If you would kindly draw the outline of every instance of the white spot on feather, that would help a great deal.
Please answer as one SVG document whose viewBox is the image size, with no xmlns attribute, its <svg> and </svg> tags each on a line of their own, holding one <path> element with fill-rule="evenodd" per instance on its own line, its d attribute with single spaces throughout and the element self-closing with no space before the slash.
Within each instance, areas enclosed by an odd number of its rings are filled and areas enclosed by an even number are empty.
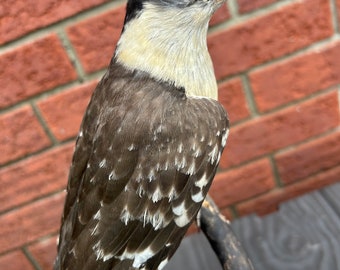
<svg viewBox="0 0 340 270">
<path fill-rule="evenodd" d="M 177 149 L 178 152 L 181 153 L 183 152 L 183 145 L 184 144 L 180 143 Z"/>
<path fill-rule="evenodd" d="M 137 190 L 138 191 L 136 191 L 140 198 L 142 198 L 142 196 L 143 196 L 145 192 L 142 187 L 143 186 L 139 186 Z"/>
<path fill-rule="evenodd" d="M 187 174 L 192 175 L 194 174 L 196 167 L 196 165 L 194 161 L 193 160 L 187 171 Z"/>
<path fill-rule="evenodd" d="M 99 209 L 94 216 L 93 219 L 98 220 L 102 219 L 101 218 L 101 214 Z"/>
<path fill-rule="evenodd" d="M 98 222 L 91 232 L 91 236 L 96 235 L 100 232 L 98 232 L 99 223 Z"/>
<path fill-rule="evenodd" d="M 96 260 L 103 260 L 104 262 L 112 258 L 113 256 L 114 258 L 114 255 L 110 253 L 105 253 L 104 249 L 101 248 L 101 241 L 98 241 L 92 248 L 96 255 Z"/>
<path fill-rule="evenodd" d="M 197 203 L 202 201 L 204 198 L 202 190 L 199 190 L 201 191 L 193 195 L 191 195 L 192 200 Z"/>
<path fill-rule="evenodd" d="M 162 194 L 158 186 L 154 192 L 153 191 L 152 197 L 152 201 L 155 203 L 162 199 Z"/>
<path fill-rule="evenodd" d="M 118 178 L 118 176 L 116 175 L 114 170 L 113 169 L 109 175 L 109 180 L 117 180 Z"/>
<path fill-rule="evenodd" d="M 206 174 L 204 174 L 199 180 L 195 182 L 195 186 L 199 187 L 201 189 L 208 184 L 208 180 L 206 176 Z"/>
<path fill-rule="evenodd" d="M 136 268 L 140 268 L 148 259 L 155 255 L 155 252 L 149 247 L 140 252 L 136 251 L 135 254 L 134 261 L 132 266 Z"/>
<path fill-rule="evenodd" d="M 190 221 L 189 217 L 188 217 L 187 213 L 184 213 L 184 214 L 176 218 L 175 217 L 175 222 L 177 226 L 182 227 L 186 226 Z"/>
<path fill-rule="evenodd" d="M 177 193 L 174 187 L 172 187 L 168 195 L 167 195 L 169 199 L 169 203 L 170 202 L 175 198 L 177 197 Z"/>
<path fill-rule="evenodd" d="M 168 262 L 168 259 L 167 258 L 162 261 L 161 262 L 158 267 L 157 270 L 162 270 Z"/>
<path fill-rule="evenodd" d="M 109 254 L 105 254 L 103 258 L 103 262 L 104 262 L 112 258 L 113 257 L 115 256 L 111 253 L 107 253 Z"/>
<path fill-rule="evenodd" d="M 165 218 L 163 214 L 158 211 L 158 212 L 153 215 L 152 218 L 152 223 L 151 221 L 153 228 L 154 226 L 154 230 L 157 230 L 163 227 L 163 224 L 165 224 Z"/>
<path fill-rule="evenodd" d="M 106 163 L 106 159 L 103 159 L 99 164 L 100 169 L 101 168 L 105 167 Z"/>
<path fill-rule="evenodd" d="M 193 156 L 197 158 L 198 157 L 202 155 L 202 152 L 200 148 L 196 148 L 198 149 L 194 150 Z"/>
<path fill-rule="evenodd" d="M 173 213 L 179 216 L 183 214 L 185 211 L 185 201 L 181 202 L 178 206 L 172 207 L 172 209 Z"/>
<path fill-rule="evenodd" d="M 156 130 L 157 133 L 161 133 L 162 129 L 162 125 L 159 125 Z"/>
<path fill-rule="evenodd" d="M 155 178 L 155 173 L 153 169 L 150 169 L 149 173 L 147 177 L 149 180 L 150 183 L 152 181 L 155 180 L 156 176 Z"/>
<path fill-rule="evenodd" d="M 175 165 L 177 170 L 181 170 L 182 169 L 186 166 L 187 162 L 184 156 L 180 157 L 182 158 L 180 160 L 176 155 L 175 160 Z"/>
<path fill-rule="evenodd" d="M 121 212 L 120 220 L 126 225 L 127 225 L 129 221 L 134 219 L 133 217 L 127 209 L 125 209 L 127 208 L 123 209 L 122 214 Z"/>
<path fill-rule="evenodd" d="M 221 143 L 222 147 L 225 147 L 229 132 L 229 130 L 225 130 L 227 131 L 222 135 L 222 138 Z"/>
<path fill-rule="evenodd" d="M 114 257 L 122 261 L 126 259 L 133 260 L 134 258 L 134 253 L 131 253 L 126 250 L 119 256 L 116 256 Z"/>
<path fill-rule="evenodd" d="M 132 143 L 128 148 L 129 152 L 130 151 L 136 150 L 136 146 Z"/>
<path fill-rule="evenodd" d="M 212 164 L 216 162 L 218 153 L 219 152 L 218 149 L 217 145 L 215 145 L 212 151 L 208 154 L 210 163 Z"/>
</svg>

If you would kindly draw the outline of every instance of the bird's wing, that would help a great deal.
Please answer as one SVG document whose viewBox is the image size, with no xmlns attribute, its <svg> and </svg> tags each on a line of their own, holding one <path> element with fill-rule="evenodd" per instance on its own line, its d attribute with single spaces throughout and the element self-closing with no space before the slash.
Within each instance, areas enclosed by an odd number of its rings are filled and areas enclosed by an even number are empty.
<svg viewBox="0 0 340 270">
<path fill-rule="evenodd" d="M 77 142 L 69 179 L 67 196 L 62 224 L 57 265 L 61 265 L 67 262 L 76 269 L 127 269 L 132 266 L 138 269 L 145 265 L 146 269 L 155 269 L 173 253 L 197 213 L 208 190 L 217 167 L 227 134 L 227 118 L 225 112 L 217 102 L 203 98 L 186 98 L 184 94 L 173 94 L 175 90 L 169 91 L 171 87 L 137 76 L 127 79 L 121 76 L 114 83 L 103 80 L 99 85 L 87 110 Z"/>
</svg>

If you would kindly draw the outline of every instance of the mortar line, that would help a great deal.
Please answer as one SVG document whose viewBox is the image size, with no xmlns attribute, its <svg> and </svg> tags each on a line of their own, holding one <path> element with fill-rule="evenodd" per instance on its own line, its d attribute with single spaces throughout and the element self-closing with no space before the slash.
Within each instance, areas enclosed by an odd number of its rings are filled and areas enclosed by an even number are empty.
<svg viewBox="0 0 340 270">
<path fill-rule="evenodd" d="M 31 107 L 40 125 L 43 129 L 46 135 L 52 143 L 52 145 L 58 145 L 59 143 L 59 142 L 56 138 L 53 133 L 50 129 L 45 119 L 37 106 L 34 102 L 31 102 Z"/>
<path fill-rule="evenodd" d="M 64 48 L 68 56 L 78 75 L 78 79 L 80 83 L 84 82 L 86 80 L 86 76 L 85 72 L 78 55 L 67 35 L 64 30 L 63 28 L 56 33 L 61 41 Z"/>
<path fill-rule="evenodd" d="M 77 136 L 75 136 L 59 143 L 57 144 L 59 145 L 54 145 L 52 144 L 48 146 L 36 151 L 32 153 L 30 153 L 20 157 L 13 160 L 8 161 L 0 165 L 0 170 L 13 166 L 18 163 L 23 162 L 29 159 L 40 155 L 48 152 L 57 148 L 63 147 L 69 143 L 73 142 L 74 145 L 76 137 Z M 0 214 L 1 216 L 1 212 Z"/>
<path fill-rule="evenodd" d="M 242 74 L 241 77 L 241 79 L 243 87 L 242 86 L 248 106 L 251 116 L 251 118 L 255 118 L 255 117 L 259 116 L 259 112 L 257 108 L 256 102 L 251 87 L 248 76 L 247 74 Z"/>
<path fill-rule="evenodd" d="M 338 19 L 337 4 L 336 5 L 335 0 L 329 0 L 330 2 L 330 6 L 332 21 L 333 26 L 334 30 L 335 33 L 339 33 L 339 23 Z"/>
<path fill-rule="evenodd" d="M 31 264 L 34 268 L 36 270 L 42 270 L 41 266 L 40 265 L 31 253 L 27 248 L 25 245 L 23 248 L 22 246 L 22 251 Z"/>
<path fill-rule="evenodd" d="M 274 180 L 275 186 L 280 188 L 284 186 L 284 185 L 281 179 L 279 171 L 277 165 L 275 161 L 274 154 L 272 153 L 271 152 L 268 156 L 268 157 L 272 171 Z"/>
<path fill-rule="evenodd" d="M 228 0 L 227 3 L 228 8 L 231 16 L 231 19 L 237 18 L 239 15 L 238 8 L 238 4 L 236 0 Z"/>
</svg>

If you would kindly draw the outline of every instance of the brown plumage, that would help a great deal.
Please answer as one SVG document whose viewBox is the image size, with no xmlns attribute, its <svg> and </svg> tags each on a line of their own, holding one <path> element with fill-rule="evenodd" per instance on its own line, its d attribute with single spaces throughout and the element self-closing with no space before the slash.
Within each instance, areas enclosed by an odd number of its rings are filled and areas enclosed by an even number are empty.
<svg viewBox="0 0 340 270">
<path fill-rule="evenodd" d="M 112 269 L 116 270 L 133 269 L 157 270 L 162 268 L 175 251 L 186 231 L 196 216 L 212 182 L 228 134 L 228 122 L 226 113 L 218 101 L 205 97 L 191 97 L 186 95 L 185 88 L 176 86 L 172 83 L 153 78 L 150 73 L 125 67 L 113 58 L 107 72 L 95 90 L 84 117 L 76 144 L 67 189 L 67 194 L 61 228 L 55 269 L 83 269 Z"/>
</svg>

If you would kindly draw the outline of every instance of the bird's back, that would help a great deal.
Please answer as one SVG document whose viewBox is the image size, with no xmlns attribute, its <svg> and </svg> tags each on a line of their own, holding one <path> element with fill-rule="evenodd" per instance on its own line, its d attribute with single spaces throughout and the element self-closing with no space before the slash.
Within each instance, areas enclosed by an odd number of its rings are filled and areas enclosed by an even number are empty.
<svg viewBox="0 0 340 270">
<path fill-rule="evenodd" d="M 85 114 L 77 142 L 69 177 L 68 192 L 63 217 L 55 269 L 144 269 L 149 270 L 160 269 L 173 254 L 198 211 L 214 176 L 227 135 L 228 120 L 224 110 L 218 102 L 207 98 L 187 97 L 183 89 L 174 87 L 170 84 L 156 81 L 143 72 L 130 71 L 113 61 L 109 70 L 97 87 Z"/>
</svg>

